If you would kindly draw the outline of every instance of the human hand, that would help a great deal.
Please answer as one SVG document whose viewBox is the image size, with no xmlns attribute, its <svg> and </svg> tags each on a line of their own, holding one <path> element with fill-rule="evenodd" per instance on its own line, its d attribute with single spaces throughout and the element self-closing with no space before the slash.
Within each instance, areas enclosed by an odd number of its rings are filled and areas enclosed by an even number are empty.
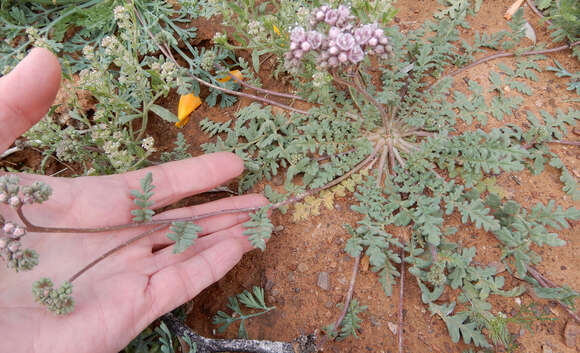
<svg viewBox="0 0 580 353">
<path fill-rule="evenodd" d="M 38 251 L 40 264 L 31 271 L 17 273 L 0 263 L 0 352 L 117 352 L 156 318 L 184 303 L 218 280 L 238 262 L 243 254 L 252 248 L 243 232 L 243 223 L 249 219 L 248 214 L 228 214 L 205 219 L 195 222 L 204 229 L 193 247 L 180 254 L 173 254 L 171 241 L 166 237 L 167 230 L 155 233 L 115 253 L 74 281 L 75 310 L 67 316 L 56 316 L 35 302 L 31 290 L 33 283 L 43 277 L 52 278 L 57 288 L 74 273 L 108 250 L 130 239 L 143 230 L 136 229 L 96 234 L 58 234 L 28 233 L 22 240 L 23 246 Z M 23 185 L 38 180 L 46 183 L 53 188 L 52 197 L 41 205 L 25 205 L 24 211 L 30 221 L 37 225 L 52 227 L 99 227 L 131 222 L 130 210 L 135 208 L 129 193 L 130 189 L 139 189 L 139 180 L 151 171 L 156 189 L 152 199 L 155 208 L 166 206 L 188 196 L 209 190 L 239 175 L 243 169 L 243 162 L 231 153 L 217 153 L 181 161 L 174 162 L 120 175 L 97 177 L 63 178 L 18 174 Z M 56 94 L 60 81 L 60 67 L 56 58 L 45 49 L 34 49 L 10 74 L 0 79 L 0 154 L 21 134 L 33 125 L 46 113 Z M 266 205 L 266 200 L 260 195 L 246 195 L 164 212 L 155 218 L 186 217 L 224 209 L 242 208 Z M 13 209 L 0 203 L 0 212 L 6 220 L 21 223 Z"/>
</svg>

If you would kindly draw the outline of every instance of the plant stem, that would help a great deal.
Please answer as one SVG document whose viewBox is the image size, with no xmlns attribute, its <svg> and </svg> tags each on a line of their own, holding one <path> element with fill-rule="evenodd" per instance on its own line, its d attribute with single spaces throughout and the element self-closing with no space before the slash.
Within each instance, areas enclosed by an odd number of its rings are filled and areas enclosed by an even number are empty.
<svg viewBox="0 0 580 353">
<path fill-rule="evenodd" d="M 334 80 L 338 83 L 347 87 L 353 88 L 366 98 L 369 102 L 375 106 L 381 115 L 384 127 L 387 132 L 389 131 L 388 123 L 389 119 L 388 115 L 381 104 L 376 101 L 356 80 L 356 75 L 355 78 L 355 82 L 349 82 L 341 78 L 337 75 L 335 71 L 331 72 Z M 353 97 L 353 100 L 357 101 Z"/>
<path fill-rule="evenodd" d="M 572 48 L 580 44 L 580 40 L 572 43 L 549 49 L 529 51 L 517 55 L 514 53 L 499 52 L 499 53 L 487 56 L 477 60 L 471 64 L 464 67 L 449 74 L 449 76 L 455 76 L 473 67 L 486 62 L 500 58 L 506 57 L 519 56 L 528 56 L 545 54 L 552 53 Z"/>
<path fill-rule="evenodd" d="M 405 255 L 405 244 L 403 241 L 403 245 L 401 249 L 401 263 L 400 286 L 400 293 L 398 313 L 399 318 L 398 329 L 398 345 L 399 353 L 403 353 L 403 339 L 404 317 L 403 312 L 404 290 L 404 285 L 405 263 L 404 259 Z"/>
<path fill-rule="evenodd" d="M 105 232 L 139 227 L 156 226 L 141 233 L 121 244 L 111 249 L 103 254 L 76 273 L 68 281 L 72 282 L 88 270 L 112 254 L 145 237 L 168 226 L 174 222 L 190 222 L 209 217 L 226 214 L 257 211 L 265 206 L 234 209 L 229 209 L 211 212 L 195 216 L 169 219 L 155 220 L 139 223 L 136 222 L 118 225 L 94 228 L 69 228 L 47 227 L 38 226 L 33 224 L 27 219 L 22 210 L 22 204 L 15 209 L 19 217 L 29 232 L 58 233 L 92 233 Z M 312 189 L 304 193 L 284 201 L 269 205 L 270 209 L 276 209 L 292 203 L 300 201 L 306 197 L 313 194 L 336 185 L 364 167 L 376 156 L 378 149 L 376 149 L 365 159 L 347 173 L 327 184 L 318 188 Z"/>
<path fill-rule="evenodd" d="M 246 93 L 232 90 L 215 85 L 200 78 L 191 73 L 190 74 L 191 78 L 192 78 L 199 83 L 207 87 L 211 88 L 233 95 L 247 98 L 283 108 L 287 110 L 305 115 L 309 114 L 308 111 L 299 109 L 274 101 L 270 99 Z M 152 40 L 159 48 L 161 52 L 177 66 L 180 67 L 179 63 L 175 59 L 168 48 L 161 45 L 147 27 L 141 15 L 135 6 L 134 8 L 135 13 L 140 22 L 145 29 Z"/>
<path fill-rule="evenodd" d="M 72 282 L 94 266 L 109 256 L 118 251 L 141 239 L 142 239 L 149 235 L 168 226 L 166 225 L 161 225 L 146 231 L 115 247 L 106 252 L 90 263 L 84 267 L 79 271 L 69 278 L 68 282 L 72 283 Z"/>
<path fill-rule="evenodd" d="M 535 5 L 533 0 L 526 0 L 526 2 L 532 11 L 544 21 L 549 25 L 550 25 L 554 24 L 548 19 L 539 11 Z"/>
<path fill-rule="evenodd" d="M 271 95 L 290 99 L 304 101 L 308 101 L 301 97 L 296 95 L 279 92 L 274 91 L 255 86 L 243 80 L 242 80 L 228 72 L 228 76 L 239 84 L 245 87 L 267 95 Z M 220 70 L 225 70 L 224 67 L 216 63 L 216 67 Z"/>
<path fill-rule="evenodd" d="M 345 298 L 343 310 L 333 326 L 333 331 L 336 332 L 340 326 L 346 315 L 353 295 L 356 279 L 358 271 L 362 253 L 355 257 L 355 261 L 352 272 L 351 279 L 347 293 Z M 325 334 L 317 344 L 317 350 L 323 350 L 323 346 L 329 338 Z"/>
<path fill-rule="evenodd" d="M 540 285 L 545 288 L 553 288 L 560 287 L 555 284 L 549 280 L 541 273 L 531 265 L 526 264 L 527 271 L 531 274 L 533 278 L 537 280 Z M 566 305 L 557 299 L 556 301 L 559 305 L 564 308 L 567 313 L 577 322 L 580 323 L 580 316 L 574 312 Z"/>
<path fill-rule="evenodd" d="M 560 144 L 569 145 L 580 146 L 580 141 L 576 141 L 560 140 L 552 140 L 548 142 L 551 143 L 556 143 Z"/>
<path fill-rule="evenodd" d="M 480 64 L 497 59 L 506 57 L 519 56 L 528 56 L 545 54 L 552 53 L 572 48 L 580 44 L 580 40 L 572 43 L 549 49 L 530 51 L 519 54 L 511 53 L 504 52 L 502 51 L 498 53 L 483 57 L 470 64 L 451 73 L 443 76 L 428 87 L 426 91 L 430 91 L 433 87 L 443 79 L 447 77 L 453 77 L 474 67 Z"/>
</svg>

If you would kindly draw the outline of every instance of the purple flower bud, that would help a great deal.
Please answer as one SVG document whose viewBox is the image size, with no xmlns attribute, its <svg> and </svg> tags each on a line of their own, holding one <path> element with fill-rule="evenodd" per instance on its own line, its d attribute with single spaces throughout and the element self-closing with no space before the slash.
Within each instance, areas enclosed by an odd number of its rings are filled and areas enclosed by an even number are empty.
<svg viewBox="0 0 580 353">
<path fill-rule="evenodd" d="M 385 45 L 389 43 L 388 37 L 386 36 L 381 36 L 379 39 L 379 43 L 383 45 Z"/>
<path fill-rule="evenodd" d="M 345 19 L 349 17 L 351 13 L 349 8 L 343 5 L 340 5 L 337 9 L 338 16 Z"/>
<path fill-rule="evenodd" d="M 292 43 L 293 42 L 299 43 L 305 40 L 305 32 L 304 28 L 300 27 L 295 27 L 291 32 L 290 38 Z"/>
<path fill-rule="evenodd" d="M 290 45 L 290 50 L 294 50 L 297 49 L 298 45 L 299 44 L 295 42 L 291 42 Z"/>
<path fill-rule="evenodd" d="M 330 54 L 329 55 L 328 51 L 325 51 L 321 52 L 320 56 L 319 56 L 321 60 L 327 60 L 329 58 Z"/>
<path fill-rule="evenodd" d="M 15 227 L 16 226 L 12 223 L 8 222 L 4 224 L 3 229 L 4 233 L 9 234 L 10 234 L 14 231 Z"/>
<path fill-rule="evenodd" d="M 325 12 L 321 10 L 318 10 L 315 14 L 315 19 L 318 21 L 323 21 L 325 17 Z"/>
<path fill-rule="evenodd" d="M 355 40 L 353 36 L 349 33 L 344 33 L 340 35 L 339 35 L 336 41 L 337 45 L 337 46 L 341 51 L 345 51 L 347 52 L 351 50 L 354 46 L 355 44 Z"/>
<path fill-rule="evenodd" d="M 333 46 L 328 49 L 328 53 L 331 55 L 337 55 L 339 51 L 339 49 L 335 46 Z"/>
<path fill-rule="evenodd" d="M 8 194 L 4 193 L 0 193 L 0 202 L 6 202 L 8 199 Z"/>
<path fill-rule="evenodd" d="M 376 30 L 375 28 L 374 35 L 376 38 L 380 38 L 380 37 L 384 36 L 384 32 L 383 29 L 379 28 L 377 28 Z"/>
<path fill-rule="evenodd" d="M 19 238 L 25 234 L 25 229 L 21 227 L 16 227 L 14 230 L 13 235 L 12 233 L 13 237 Z"/>
<path fill-rule="evenodd" d="M 301 50 L 305 52 L 308 52 L 311 48 L 311 46 L 309 42 L 307 41 L 303 41 L 305 42 L 302 42 L 301 46 Z"/>
<path fill-rule="evenodd" d="M 379 55 L 384 53 L 385 51 L 385 50 L 384 46 L 380 45 L 377 45 L 374 49 L 376 53 L 377 54 Z"/>
<path fill-rule="evenodd" d="M 327 5 L 324 5 L 320 7 L 319 10 L 323 12 L 324 13 L 325 13 L 331 8 Z"/>
<path fill-rule="evenodd" d="M 348 54 L 347 56 L 346 52 L 341 52 L 338 56 L 338 61 L 341 63 L 345 63 L 348 59 Z"/>
<path fill-rule="evenodd" d="M 349 56 L 348 59 L 354 64 L 355 64 L 363 60 L 364 58 L 364 53 L 362 49 L 359 45 L 357 45 L 349 52 Z"/>
<path fill-rule="evenodd" d="M 302 50 L 298 49 L 294 51 L 293 52 L 293 56 L 298 59 L 301 59 L 304 54 L 304 52 Z"/>
<path fill-rule="evenodd" d="M 376 46 L 378 43 L 378 42 L 377 38 L 373 37 L 368 40 L 368 45 L 372 47 Z"/>
<path fill-rule="evenodd" d="M 17 196 L 12 196 L 9 200 L 8 202 L 11 206 L 16 207 L 18 207 L 21 203 L 21 201 L 19 197 Z"/>
<path fill-rule="evenodd" d="M 335 67 L 337 66 L 339 62 L 337 57 L 335 56 L 333 56 L 328 59 L 328 65 L 331 67 Z"/>
<path fill-rule="evenodd" d="M 329 30 L 328 34 L 328 38 L 331 40 L 335 40 L 339 35 L 341 32 L 341 30 L 337 27 L 331 27 Z"/>
<path fill-rule="evenodd" d="M 365 45 L 372 36 L 374 30 L 372 25 L 365 25 L 361 27 L 354 30 L 354 37 L 356 41 L 359 45 Z"/>
<path fill-rule="evenodd" d="M 335 25 L 336 22 L 338 18 L 338 14 L 336 10 L 330 9 L 327 12 L 326 10 L 325 18 L 326 19 L 324 19 L 326 23 L 332 26 Z"/>
<path fill-rule="evenodd" d="M 316 50 L 321 46 L 324 39 L 324 37 L 322 33 L 315 31 L 309 31 L 307 34 L 307 40 L 311 47 L 311 49 Z"/>
</svg>

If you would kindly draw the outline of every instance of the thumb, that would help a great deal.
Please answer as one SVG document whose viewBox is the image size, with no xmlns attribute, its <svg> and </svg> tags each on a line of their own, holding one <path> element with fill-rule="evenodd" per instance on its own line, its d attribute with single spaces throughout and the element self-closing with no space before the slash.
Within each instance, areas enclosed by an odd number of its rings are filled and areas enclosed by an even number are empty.
<svg viewBox="0 0 580 353">
<path fill-rule="evenodd" d="M 14 140 L 22 134 L 44 116 L 50 107 L 58 91 L 61 77 L 60 65 L 56 57 L 48 50 L 41 48 L 34 48 L 7 76 L 0 78 L 0 153 L 10 146 Z"/>
</svg>

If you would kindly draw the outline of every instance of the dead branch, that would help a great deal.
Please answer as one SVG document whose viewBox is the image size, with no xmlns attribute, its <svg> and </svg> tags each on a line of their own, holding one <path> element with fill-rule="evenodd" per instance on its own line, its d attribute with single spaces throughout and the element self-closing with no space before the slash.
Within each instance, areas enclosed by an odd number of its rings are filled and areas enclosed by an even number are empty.
<svg viewBox="0 0 580 353">
<path fill-rule="evenodd" d="M 526 265 L 526 269 L 530 274 L 542 287 L 547 288 L 553 288 L 560 287 L 548 279 L 540 272 L 537 269 L 530 265 Z M 566 305 L 560 301 L 556 301 L 560 306 L 564 308 L 569 315 L 577 322 L 580 323 L 580 317 L 574 312 Z"/>
<path fill-rule="evenodd" d="M 170 313 L 164 315 L 161 319 L 175 335 L 181 337 L 186 336 L 190 338 L 192 342 L 196 344 L 198 353 L 231 352 L 264 353 L 312 353 L 316 352 L 315 343 L 315 335 L 302 336 L 291 342 L 270 341 L 264 340 L 228 339 L 212 339 L 201 336 L 193 331 L 182 322 Z"/>
</svg>

